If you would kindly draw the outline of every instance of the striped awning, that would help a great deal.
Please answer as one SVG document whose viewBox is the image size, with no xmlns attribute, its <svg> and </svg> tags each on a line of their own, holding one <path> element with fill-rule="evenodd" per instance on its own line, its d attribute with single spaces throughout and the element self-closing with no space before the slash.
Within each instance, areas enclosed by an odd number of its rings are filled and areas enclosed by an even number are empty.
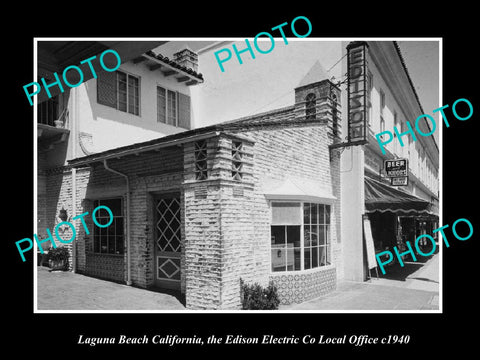
<svg viewBox="0 0 480 360">
<path fill-rule="evenodd" d="M 365 177 L 365 207 L 367 212 L 373 212 L 377 211 L 382 212 L 392 212 L 401 215 L 408 215 L 433 214 L 432 209 L 432 205 L 429 201 L 422 199 L 403 190 L 398 189 L 368 177 Z"/>
</svg>

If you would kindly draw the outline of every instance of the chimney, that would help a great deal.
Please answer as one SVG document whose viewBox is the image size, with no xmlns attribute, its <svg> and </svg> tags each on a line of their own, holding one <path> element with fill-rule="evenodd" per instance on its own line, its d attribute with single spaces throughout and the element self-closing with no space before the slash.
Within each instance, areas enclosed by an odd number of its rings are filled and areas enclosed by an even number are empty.
<svg viewBox="0 0 480 360">
<path fill-rule="evenodd" d="M 187 47 L 186 48 L 172 55 L 174 56 L 174 61 L 181 65 L 191 69 L 196 72 L 198 72 L 198 55 Z"/>
</svg>

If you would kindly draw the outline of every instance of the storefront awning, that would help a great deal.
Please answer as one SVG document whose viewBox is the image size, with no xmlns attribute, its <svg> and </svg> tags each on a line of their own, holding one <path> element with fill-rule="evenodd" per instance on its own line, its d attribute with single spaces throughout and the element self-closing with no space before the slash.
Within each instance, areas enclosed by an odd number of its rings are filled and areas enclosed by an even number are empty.
<svg viewBox="0 0 480 360">
<path fill-rule="evenodd" d="M 432 205 L 430 202 L 408 193 L 404 191 L 393 187 L 376 180 L 366 177 L 365 178 L 365 207 L 367 212 L 373 212 L 377 211 L 382 212 L 392 212 L 401 215 L 409 215 L 432 214 Z"/>
<path fill-rule="evenodd" d="M 302 178 L 296 178 L 291 177 L 280 180 L 272 179 L 264 179 L 262 183 L 263 187 L 263 192 L 266 198 L 270 200 L 287 200 L 300 201 L 323 202 L 330 203 L 336 199 L 332 194 L 330 190 L 326 189 L 325 185 L 320 182 Z"/>
</svg>

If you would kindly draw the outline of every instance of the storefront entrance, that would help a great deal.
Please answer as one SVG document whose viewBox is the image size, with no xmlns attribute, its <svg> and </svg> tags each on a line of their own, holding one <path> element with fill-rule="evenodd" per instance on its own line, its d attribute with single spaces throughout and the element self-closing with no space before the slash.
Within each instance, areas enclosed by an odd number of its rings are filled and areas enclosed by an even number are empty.
<svg viewBox="0 0 480 360">
<path fill-rule="evenodd" d="M 181 266 L 181 262 L 180 258 L 181 252 L 181 228 L 180 205 L 180 199 L 177 193 L 172 195 L 158 197 L 154 199 L 155 226 L 154 233 L 155 234 L 154 241 L 155 273 L 154 280 L 155 286 L 172 289 L 180 290 Z"/>
</svg>

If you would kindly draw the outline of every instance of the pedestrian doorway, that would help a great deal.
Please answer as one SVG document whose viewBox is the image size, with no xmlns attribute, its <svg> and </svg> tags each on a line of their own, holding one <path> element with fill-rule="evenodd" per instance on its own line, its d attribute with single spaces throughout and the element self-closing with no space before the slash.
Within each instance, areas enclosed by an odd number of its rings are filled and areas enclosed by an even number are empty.
<svg viewBox="0 0 480 360">
<path fill-rule="evenodd" d="M 155 216 L 154 243 L 155 271 L 154 282 L 157 287 L 180 290 L 181 268 L 181 229 L 180 198 L 178 193 L 171 195 L 163 195 L 154 199 L 154 212 Z"/>
</svg>

